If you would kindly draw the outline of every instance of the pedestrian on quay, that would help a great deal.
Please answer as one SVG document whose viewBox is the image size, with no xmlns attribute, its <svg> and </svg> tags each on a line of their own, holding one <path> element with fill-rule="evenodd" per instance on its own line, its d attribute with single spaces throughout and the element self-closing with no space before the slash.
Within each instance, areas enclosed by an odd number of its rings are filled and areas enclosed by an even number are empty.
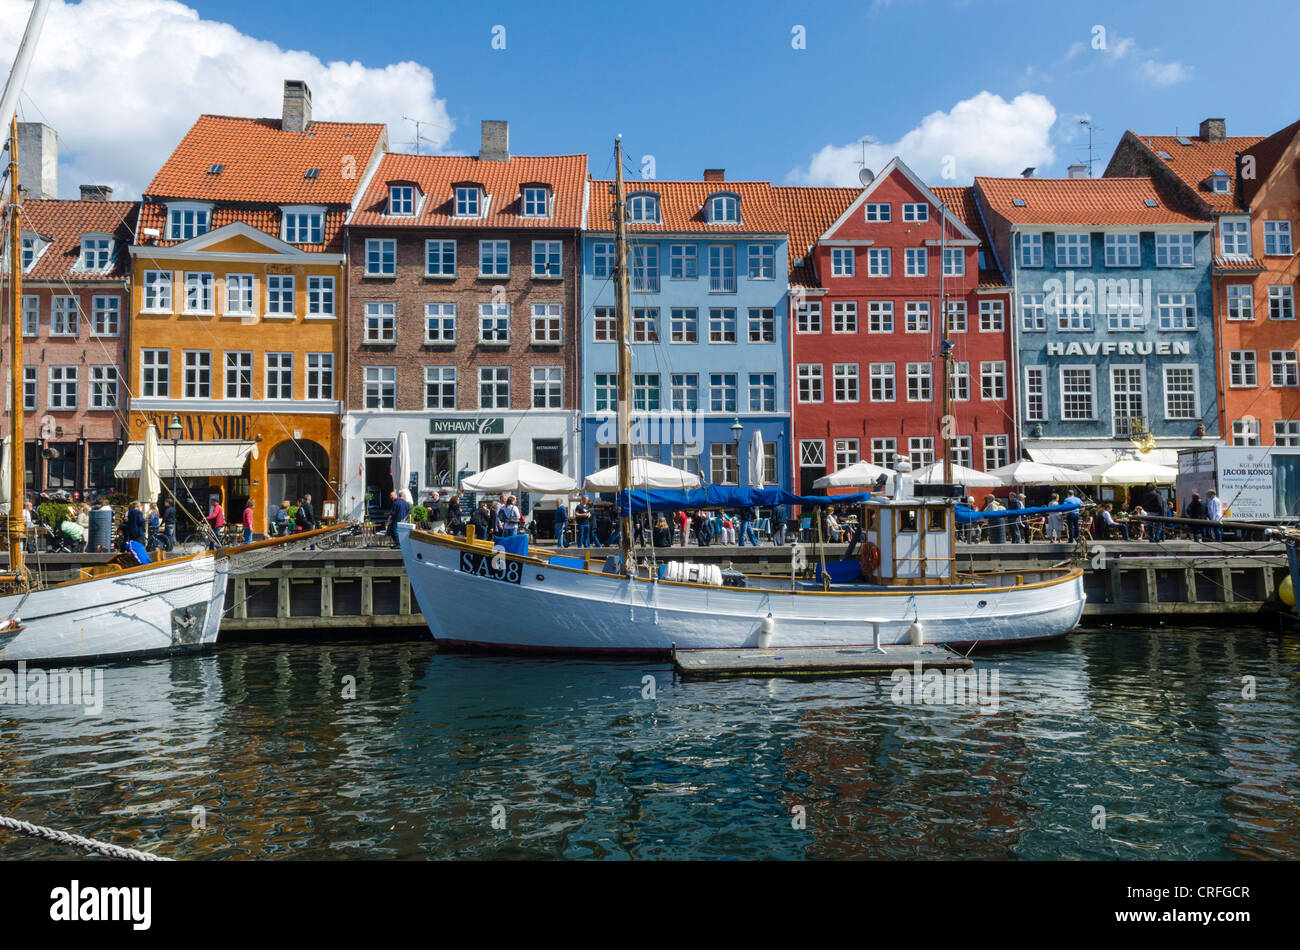
<svg viewBox="0 0 1300 950">
<path fill-rule="evenodd" d="M 1208 520 L 1208 510 L 1201 498 L 1199 492 L 1193 492 L 1185 510 L 1185 518 L 1196 520 Z M 1192 539 L 1203 542 L 1206 538 L 1206 530 L 1198 526 L 1189 527 L 1189 534 Z"/>
<path fill-rule="evenodd" d="M 465 523 L 462 512 L 459 495 L 452 494 L 447 499 L 446 532 L 452 535 L 464 535 Z"/>
<path fill-rule="evenodd" d="M 990 543 L 1000 544 L 1005 542 L 1005 526 L 1002 519 L 990 519 L 989 528 L 989 535 Z M 983 511 L 988 512 L 995 512 L 1005 510 L 994 494 L 987 494 Z"/>
<path fill-rule="evenodd" d="M 253 519 L 254 513 L 253 502 L 250 497 L 246 502 L 242 517 L 243 531 L 243 539 L 245 544 L 251 543 L 253 532 Z"/>
<path fill-rule="evenodd" d="M 568 519 L 568 512 L 566 499 L 561 498 L 556 501 L 556 508 L 554 521 L 556 542 L 558 548 L 563 548 L 567 546 L 566 543 L 565 533 Z"/>
<path fill-rule="evenodd" d="M 156 505 L 150 504 L 147 506 L 146 529 L 147 539 L 146 546 L 146 550 L 151 551 L 155 550 L 159 544 L 159 538 L 160 518 Z"/>
<path fill-rule="evenodd" d="M 711 542 L 713 534 L 711 517 L 708 511 L 701 509 L 696 512 L 694 519 L 694 526 L 698 545 L 702 547 L 709 546 Z"/>
<path fill-rule="evenodd" d="M 673 516 L 677 526 L 680 536 L 680 544 L 683 548 L 687 545 L 690 533 L 691 519 L 689 513 L 684 509 L 679 509 Z"/>
<path fill-rule="evenodd" d="M 1209 489 L 1207 493 L 1206 507 L 1207 515 L 1213 526 L 1207 530 L 1209 539 L 1221 543 L 1224 539 L 1223 532 L 1220 525 L 1224 515 L 1224 505 L 1214 489 Z"/>
<path fill-rule="evenodd" d="M 1048 541 L 1060 541 L 1065 534 L 1064 517 L 1062 512 L 1048 512 L 1046 526 L 1046 536 Z M 1052 493 L 1049 502 L 1049 507 L 1059 506 L 1061 502 L 1059 493 Z"/>
<path fill-rule="evenodd" d="M 738 539 L 738 546 L 743 547 L 747 538 L 754 547 L 758 547 L 756 535 L 754 531 L 753 524 L 757 517 L 756 510 L 753 506 L 742 508 L 740 514 L 740 531 Z"/>
<path fill-rule="evenodd" d="M 161 516 L 164 537 L 165 549 L 170 553 L 175 547 L 176 539 L 177 507 L 171 498 L 165 500 Z"/>
<path fill-rule="evenodd" d="M 275 536 L 283 536 L 292 533 L 292 524 L 289 517 L 289 509 L 292 505 L 288 499 L 283 499 L 273 517 L 272 524 L 272 531 Z"/>
<path fill-rule="evenodd" d="M 146 540 L 146 522 L 140 502 L 136 500 L 131 502 L 127 510 L 124 533 L 126 540 L 144 544 Z"/>
<path fill-rule="evenodd" d="M 522 515 L 516 504 L 516 499 L 514 495 L 508 495 L 504 503 L 498 510 L 501 535 L 508 537 L 512 537 L 518 534 L 520 524 L 522 520 Z"/>
<path fill-rule="evenodd" d="M 295 518 L 298 530 L 304 532 L 314 530 L 317 524 L 316 517 L 312 503 L 312 497 L 309 493 L 304 495 L 299 503 Z"/>
<path fill-rule="evenodd" d="M 1022 543 L 1027 540 L 1027 533 L 1024 529 L 1023 519 L 1020 515 L 1009 519 L 1009 526 L 1010 542 L 1015 543 Z M 1006 508 L 1010 510 L 1019 510 L 1025 507 L 1020 495 L 1013 490 L 1009 493 Z"/>
<path fill-rule="evenodd" d="M 476 539 L 481 540 L 491 540 L 492 522 L 492 513 L 488 499 L 482 499 L 472 514 L 470 522 L 474 528 Z"/>
<path fill-rule="evenodd" d="M 1141 505 L 1149 516 L 1158 517 L 1167 517 L 1168 511 L 1163 496 L 1156 488 L 1154 483 L 1148 483 L 1141 500 Z M 1150 537 L 1153 542 L 1159 542 L 1163 540 L 1165 528 L 1164 524 L 1160 522 L 1151 522 Z"/>
<path fill-rule="evenodd" d="M 409 521 L 412 506 L 396 491 L 391 491 L 390 496 L 390 504 L 385 533 L 391 540 L 394 547 L 399 547 L 397 535 L 397 524 Z"/>
<path fill-rule="evenodd" d="M 1080 520 L 1079 507 L 1067 513 L 1065 518 L 1067 527 L 1068 538 L 1071 543 L 1075 543 L 1078 541 L 1080 528 Z M 1067 492 L 1065 502 L 1068 503 L 1073 499 L 1081 504 L 1080 500 L 1073 489 Z"/>
<path fill-rule="evenodd" d="M 673 542 L 673 530 L 665 516 L 661 513 L 657 518 L 654 527 L 652 539 L 654 547 L 670 547 Z"/>
<path fill-rule="evenodd" d="M 592 546 L 592 510 L 589 495 L 583 494 L 573 512 L 573 519 L 575 523 L 577 536 L 576 543 L 579 548 L 588 548 Z"/>
<path fill-rule="evenodd" d="M 207 546 L 211 548 L 220 543 L 221 533 L 225 526 L 225 516 L 224 509 L 220 502 L 219 496 L 213 495 L 210 501 L 210 508 L 205 520 L 210 530 L 210 535 Z"/>
</svg>

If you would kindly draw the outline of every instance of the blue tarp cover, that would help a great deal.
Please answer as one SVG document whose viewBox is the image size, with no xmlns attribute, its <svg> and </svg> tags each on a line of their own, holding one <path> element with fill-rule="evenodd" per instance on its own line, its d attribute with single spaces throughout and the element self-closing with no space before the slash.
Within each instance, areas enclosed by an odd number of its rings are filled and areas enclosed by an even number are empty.
<svg viewBox="0 0 1300 950">
<path fill-rule="evenodd" d="M 632 512 L 653 511 L 658 512 L 688 509 L 745 508 L 756 506 L 805 505 L 813 506 L 836 505 L 854 505 L 867 501 L 871 496 L 870 492 L 831 496 L 802 496 L 777 488 L 758 489 L 729 486 L 708 485 L 698 489 L 685 490 L 677 489 L 652 490 L 648 489 L 634 489 L 618 495 L 618 506 Z"/>
<path fill-rule="evenodd" d="M 1004 520 L 1008 518 L 1033 515 L 1059 513 L 1066 514 L 1078 511 L 1083 503 L 1077 498 L 1056 506 L 1030 507 L 997 511 L 980 511 L 964 505 L 956 505 L 957 524 L 965 524 L 988 520 Z"/>
<path fill-rule="evenodd" d="M 525 532 L 510 536 L 494 536 L 494 547 L 501 547 L 509 554 L 527 556 L 529 552 L 529 536 Z"/>
</svg>

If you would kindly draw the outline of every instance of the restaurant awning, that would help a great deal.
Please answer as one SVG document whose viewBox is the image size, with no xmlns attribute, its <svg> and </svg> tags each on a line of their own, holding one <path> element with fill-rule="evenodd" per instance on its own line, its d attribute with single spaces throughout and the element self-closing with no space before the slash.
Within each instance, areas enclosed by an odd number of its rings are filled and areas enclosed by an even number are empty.
<svg viewBox="0 0 1300 950">
<path fill-rule="evenodd" d="M 253 442 L 182 443 L 177 446 L 160 441 L 157 447 L 159 476 L 163 478 L 180 477 L 230 477 L 244 474 L 248 459 L 257 457 L 257 444 Z M 129 443 L 114 470 L 115 479 L 139 478 L 142 462 L 143 444 L 138 442 Z M 173 462 L 173 448 L 176 449 L 177 462 Z"/>
<path fill-rule="evenodd" d="M 1025 446 L 1033 461 L 1075 469 L 1081 469 L 1111 463 L 1120 459 L 1133 457 L 1136 453 L 1132 447 L 1098 448 L 1080 445 L 1049 447 Z M 1157 448 L 1137 456 L 1143 461 L 1169 467 L 1177 467 L 1177 449 L 1167 448 Z"/>
</svg>

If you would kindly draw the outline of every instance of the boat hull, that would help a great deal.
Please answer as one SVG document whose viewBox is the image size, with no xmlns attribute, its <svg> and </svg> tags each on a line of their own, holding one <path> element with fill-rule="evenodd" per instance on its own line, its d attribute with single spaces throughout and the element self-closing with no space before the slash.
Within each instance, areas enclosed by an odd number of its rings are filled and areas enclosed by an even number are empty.
<svg viewBox="0 0 1300 950">
<path fill-rule="evenodd" d="M 1005 646 L 1064 636 L 1079 623 L 1084 603 L 1081 571 L 1061 571 L 1042 583 L 1011 586 L 892 591 L 837 590 L 827 595 L 819 591 L 760 590 L 641 580 L 549 565 L 542 559 L 505 557 L 505 571 L 483 571 L 482 549 L 400 526 L 399 539 L 412 590 L 435 639 L 444 646 L 554 653 L 664 654 L 672 650 L 756 647 L 763 619 L 772 614 L 774 647 L 867 645 L 873 642 L 873 624 L 878 625 L 881 644 L 911 643 L 914 623 L 920 623 L 925 642 L 957 645 Z"/>
</svg>

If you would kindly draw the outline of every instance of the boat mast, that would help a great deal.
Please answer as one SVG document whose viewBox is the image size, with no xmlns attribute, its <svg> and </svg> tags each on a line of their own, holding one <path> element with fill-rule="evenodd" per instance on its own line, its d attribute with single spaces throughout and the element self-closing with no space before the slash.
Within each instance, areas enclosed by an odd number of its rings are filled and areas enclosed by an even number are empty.
<svg viewBox="0 0 1300 950">
<path fill-rule="evenodd" d="M 20 212 L 19 169 L 17 157 L 17 113 L 11 118 L 9 143 L 11 199 L 9 213 L 10 329 L 11 393 L 9 419 L 10 473 L 9 495 L 10 499 L 7 527 L 9 570 L 5 585 L 13 591 L 25 590 L 29 584 L 24 561 L 26 534 L 24 515 L 25 465 L 23 431 L 24 387 L 21 290 L 22 265 Z"/>
<path fill-rule="evenodd" d="M 943 476 L 945 484 L 952 484 L 951 430 L 952 426 L 951 414 L 950 367 L 953 346 L 949 336 L 947 297 L 945 291 L 946 249 L 946 204 L 940 201 L 941 219 L 940 298 L 941 312 L 941 331 L 940 358 L 942 362 L 942 415 L 940 421 L 940 429 L 943 457 Z"/>
<path fill-rule="evenodd" d="M 626 498 L 630 504 L 631 470 L 630 418 L 631 408 L 631 389 L 629 329 L 630 309 L 630 290 L 626 222 L 626 200 L 624 187 L 621 137 L 617 137 L 615 144 L 616 187 L 614 207 L 616 242 L 617 303 L 616 314 L 617 336 L 617 438 L 618 498 Z M 632 569 L 632 520 L 630 506 L 619 513 L 620 555 L 623 572 L 630 573 Z"/>
</svg>

